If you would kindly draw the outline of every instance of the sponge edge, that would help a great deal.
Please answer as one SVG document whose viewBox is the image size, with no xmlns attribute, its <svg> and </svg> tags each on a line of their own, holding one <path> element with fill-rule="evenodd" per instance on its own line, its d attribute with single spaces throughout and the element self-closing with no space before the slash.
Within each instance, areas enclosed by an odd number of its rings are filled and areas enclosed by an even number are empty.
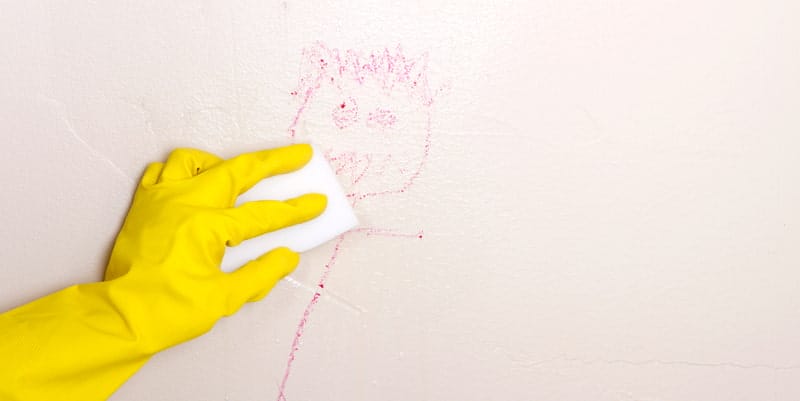
<svg viewBox="0 0 800 401">
<path fill-rule="evenodd" d="M 301 169 L 297 171 L 264 179 L 238 198 L 237 205 L 254 200 L 285 200 L 309 193 L 319 193 L 327 195 L 327 208 L 322 214 L 313 220 L 269 233 L 244 241 L 235 247 L 227 247 L 221 266 L 222 270 L 227 272 L 235 270 L 246 263 L 277 247 L 287 247 L 297 252 L 305 252 L 322 244 L 357 226 L 358 222 L 350 203 L 329 164 L 317 147 L 312 146 L 313 152 L 311 160 Z"/>
</svg>

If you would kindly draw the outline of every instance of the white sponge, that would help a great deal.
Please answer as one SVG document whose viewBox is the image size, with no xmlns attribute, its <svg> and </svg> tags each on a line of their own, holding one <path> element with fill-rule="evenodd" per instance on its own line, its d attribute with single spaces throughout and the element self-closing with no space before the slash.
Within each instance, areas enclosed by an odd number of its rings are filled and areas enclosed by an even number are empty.
<svg viewBox="0 0 800 401">
<path fill-rule="evenodd" d="M 331 168 L 320 151 L 313 145 L 313 156 L 306 166 L 297 171 L 264 179 L 238 198 L 237 205 L 248 201 L 259 200 L 284 200 L 296 197 L 306 193 L 319 193 L 327 195 L 327 207 L 323 214 L 313 220 L 266 234 L 244 241 L 237 246 L 227 248 L 221 264 L 222 270 L 227 272 L 235 270 L 249 261 L 258 257 L 272 249 L 283 246 L 287 247 L 297 252 L 304 252 L 322 244 L 355 227 L 358 223 L 350 203 Z"/>
</svg>

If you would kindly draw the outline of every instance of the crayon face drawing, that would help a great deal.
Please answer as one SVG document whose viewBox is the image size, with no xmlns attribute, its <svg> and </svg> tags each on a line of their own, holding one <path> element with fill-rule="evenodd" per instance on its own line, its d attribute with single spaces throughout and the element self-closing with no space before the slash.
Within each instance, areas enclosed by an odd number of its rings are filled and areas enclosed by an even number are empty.
<svg viewBox="0 0 800 401">
<path fill-rule="evenodd" d="M 429 82 L 428 55 L 408 56 L 400 46 L 367 53 L 352 49 L 336 49 L 319 42 L 303 50 L 297 87 L 290 94 L 298 101 L 298 108 L 289 125 L 288 134 L 295 141 L 312 141 L 324 150 L 355 208 L 361 201 L 404 193 L 410 189 L 421 174 L 430 152 L 432 108 L 436 93 Z M 279 388 L 278 401 L 286 401 L 286 389 L 293 362 L 297 356 L 305 327 L 324 290 L 327 278 L 341 251 L 342 244 L 348 235 L 377 235 L 408 238 L 423 238 L 422 230 L 412 233 L 396 231 L 390 228 L 363 227 L 340 236 L 337 240 L 328 261 L 321 271 L 314 293 L 299 321 Z"/>
<path fill-rule="evenodd" d="M 427 158 L 431 142 L 431 111 L 435 93 L 431 88 L 428 75 L 428 55 L 424 54 L 414 57 L 406 56 L 401 47 L 368 53 L 330 48 L 322 43 L 303 49 L 299 83 L 291 95 L 297 97 L 300 105 L 289 127 L 289 135 L 296 140 L 311 140 L 326 150 L 327 156 L 342 179 L 350 196 L 355 202 L 370 197 L 402 192 L 410 187 L 420 174 Z"/>
</svg>

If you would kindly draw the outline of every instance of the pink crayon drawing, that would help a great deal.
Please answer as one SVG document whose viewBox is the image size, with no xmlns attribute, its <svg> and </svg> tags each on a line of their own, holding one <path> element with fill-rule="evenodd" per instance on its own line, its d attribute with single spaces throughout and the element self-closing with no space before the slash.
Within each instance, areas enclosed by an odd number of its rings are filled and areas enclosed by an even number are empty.
<svg viewBox="0 0 800 401">
<path fill-rule="evenodd" d="M 374 111 L 370 113 L 367 119 L 368 125 L 372 126 L 377 125 L 386 128 L 393 126 L 397 120 L 397 119 L 392 111 L 379 108 Z"/>
<path fill-rule="evenodd" d="M 333 108 L 332 114 L 332 118 L 336 126 L 340 129 L 344 129 L 354 124 L 358 121 L 358 104 L 354 98 L 350 97 L 345 101 Z"/>
<path fill-rule="evenodd" d="M 341 50 L 318 42 L 312 46 L 303 49 L 297 87 L 289 93 L 298 100 L 299 106 L 288 127 L 288 135 L 294 140 L 311 140 L 324 149 L 326 156 L 346 190 L 353 207 L 369 200 L 407 192 L 421 175 L 430 153 L 432 110 L 435 96 L 439 92 L 433 90 L 429 81 L 428 58 L 427 52 L 415 57 L 408 57 L 400 47 L 367 53 L 351 49 Z M 278 401 L 286 401 L 286 390 L 293 363 L 297 358 L 306 326 L 323 293 L 328 277 L 340 254 L 344 240 L 351 234 L 422 239 L 425 233 L 421 229 L 410 233 L 389 228 L 361 227 L 340 236 L 335 242 L 332 252 L 317 281 L 316 290 L 298 322 L 277 396 Z"/>
<path fill-rule="evenodd" d="M 428 74 L 428 57 L 425 53 L 416 57 L 406 56 L 399 45 L 393 50 L 385 49 L 367 54 L 350 49 L 342 50 L 319 44 L 303 49 L 298 86 L 290 93 L 301 102 L 288 128 L 291 139 L 304 138 L 323 145 L 330 143 L 337 148 L 326 148 L 328 158 L 336 169 L 348 173 L 342 177 L 352 200 L 357 202 L 366 198 L 404 192 L 413 184 L 423 169 L 431 144 L 431 115 L 435 92 L 431 87 Z M 332 120 L 333 125 L 317 125 L 328 119 Z M 351 146 L 341 149 L 343 143 Z"/>
</svg>

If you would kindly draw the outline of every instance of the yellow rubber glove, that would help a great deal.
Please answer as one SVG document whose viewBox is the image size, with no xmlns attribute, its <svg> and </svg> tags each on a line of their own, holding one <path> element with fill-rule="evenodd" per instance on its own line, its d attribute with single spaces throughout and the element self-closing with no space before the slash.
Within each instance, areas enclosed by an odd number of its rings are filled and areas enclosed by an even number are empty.
<svg viewBox="0 0 800 401">
<path fill-rule="evenodd" d="M 0 401 L 86 401 L 105 400 L 155 353 L 205 333 L 222 317 L 233 314 L 245 303 L 263 298 L 278 281 L 292 271 L 298 262 L 298 255 L 285 248 L 276 249 L 230 273 L 222 272 L 219 267 L 226 245 L 235 245 L 246 239 L 316 217 L 327 207 L 324 195 L 310 194 L 286 201 L 256 201 L 233 207 L 237 196 L 265 177 L 297 170 L 311 158 L 312 150 L 307 144 L 246 154 L 224 161 L 213 155 L 198 150 L 180 149 L 173 152 L 165 163 L 155 163 L 148 166 L 140 182 L 127 217 L 115 243 L 103 282 L 75 285 L 0 315 Z"/>
</svg>

